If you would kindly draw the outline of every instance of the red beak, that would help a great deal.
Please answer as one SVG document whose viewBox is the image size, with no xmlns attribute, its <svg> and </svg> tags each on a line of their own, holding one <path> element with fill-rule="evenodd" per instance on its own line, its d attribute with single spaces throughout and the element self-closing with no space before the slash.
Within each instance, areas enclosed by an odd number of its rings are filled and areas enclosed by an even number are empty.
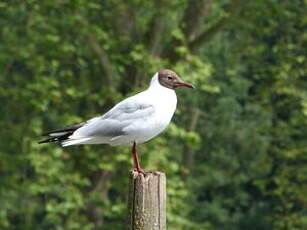
<svg viewBox="0 0 307 230">
<path fill-rule="evenodd" d="M 195 86 L 189 83 L 184 82 L 182 81 L 183 82 L 178 82 L 178 86 L 181 86 L 191 88 L 195 88 Z"/>
</svg>

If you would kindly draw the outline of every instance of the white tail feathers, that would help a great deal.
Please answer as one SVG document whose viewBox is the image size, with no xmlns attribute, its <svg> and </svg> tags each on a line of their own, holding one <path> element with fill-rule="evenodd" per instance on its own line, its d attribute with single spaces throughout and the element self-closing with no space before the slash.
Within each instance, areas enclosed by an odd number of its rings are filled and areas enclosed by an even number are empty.
<svg viewBox="0 0 307 230">
<path fill-rule="evenodd" d="M 50 133 L 49 136 L 54 137 L 62 136 L 68 133 L 69 132 L 56 132 L 54 133 Z"/>
<path fill-rule="evenodd" d="M 72 145 L 87 144 L 89 143 L 86 143 L 92 139 L 91 137 L 86 137 L 88 138 L 73 139 L 69 139 L 65 140 L 61 143 L 62 147 L 64 147 Z"/>
</svg>

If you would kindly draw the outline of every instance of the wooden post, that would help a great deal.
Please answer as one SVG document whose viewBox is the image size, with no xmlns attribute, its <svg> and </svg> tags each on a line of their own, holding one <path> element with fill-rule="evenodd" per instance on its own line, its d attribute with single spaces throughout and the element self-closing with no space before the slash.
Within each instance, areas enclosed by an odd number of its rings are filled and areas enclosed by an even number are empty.
<svg viewBox="0 0 307 230">
<path fill-rule="evenodd" d="M 144 174 L 133 171 L 130 174 L 130 178 L 128 200 L 128 209 L 129 213 L 128 222 L 128 230 L 166 230 L 166 178 L 164 173 L 158 172 L 146 172 L 145 176 Z"/>
</svg>

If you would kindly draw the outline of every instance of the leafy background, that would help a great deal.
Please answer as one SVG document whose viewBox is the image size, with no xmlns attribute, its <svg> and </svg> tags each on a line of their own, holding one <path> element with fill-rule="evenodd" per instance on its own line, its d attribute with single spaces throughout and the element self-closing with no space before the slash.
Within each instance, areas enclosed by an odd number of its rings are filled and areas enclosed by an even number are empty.
<svg viewBox="0 0 307 230">
<path fill-rule="evenodd" d="M 307 19 L 306 0 L 243 0 L 161 0 L 153 1 L 131 0 L 63 0 L 25 0 L 0 1 L 0 138 L 0 230 L 40 230 L 44 229 L 75 230 L 123 229 L 125 224 L 128 173 L 131 168 L 130 149 L 122 147 L 111 148 L 107 146 L 77 146 L 64 149 L 56 145 L 38 145 L 39 136 L 44 131 L 80 122 L 105 112 L 122 99 L 146 88 L 151 76 L 158 70 L 165 68 L 174 69 L 183 79 L 196 85 L 198 90 L 179 89 L 177 94 L 179 99 L 178 108 L 170 126 L 162 135 L 147 143 L 139 146 L 143 168 L 165 171 L 168 179 L 168 230 L 237 230 L 242 229 L 259 230 L 298 230 L 307 228 L 307 80 L 306 75 Z"/>
</svg>

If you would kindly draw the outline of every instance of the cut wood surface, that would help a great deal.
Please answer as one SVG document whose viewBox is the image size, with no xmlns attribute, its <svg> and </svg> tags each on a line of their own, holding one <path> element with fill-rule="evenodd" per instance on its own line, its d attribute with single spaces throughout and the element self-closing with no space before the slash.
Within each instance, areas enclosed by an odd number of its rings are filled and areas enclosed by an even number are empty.
<svg viewBox="0 0 307 230">
<path fill-rule="evenodd" d="M 130 178 L 128 200 L 128 209 L 129 213 L 128 222 L 128 230 L 166 230 L 166 178 L 164 173 L 158 172 L 146 172 L 145 176 L 144 174 L 133 171 L 130 174 Z"/>
</svg>

